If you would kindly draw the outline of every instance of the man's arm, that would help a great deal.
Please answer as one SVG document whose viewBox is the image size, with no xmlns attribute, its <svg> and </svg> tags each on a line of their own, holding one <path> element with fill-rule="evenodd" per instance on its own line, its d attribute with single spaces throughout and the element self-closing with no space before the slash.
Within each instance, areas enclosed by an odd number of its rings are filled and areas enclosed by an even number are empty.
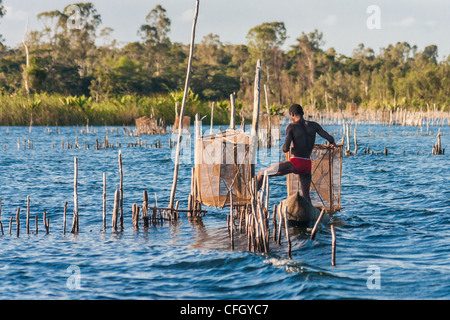
<svg viewBox="0 0 450 320">
<path fill-rule="evenodd" d="M 329 141 L 330 144 L 335 145 L 335 139 L 323 129 L 320 125 L 316 123 L 317 126 L 316 131 L 320 136 Z"/>
<path fill-rule="evenodd" d="M 286 134 L 285 141 L 282 147 L 282 151 L 285 153 L 289 152 L 292 140 L 292 131 L 291 124 L 289 124 L 286 128 Z"/>
</svg>

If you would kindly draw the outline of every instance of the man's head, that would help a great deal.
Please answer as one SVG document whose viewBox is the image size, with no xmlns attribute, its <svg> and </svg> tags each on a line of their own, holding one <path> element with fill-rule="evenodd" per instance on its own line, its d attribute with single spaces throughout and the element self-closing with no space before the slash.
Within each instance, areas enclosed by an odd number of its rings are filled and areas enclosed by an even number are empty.
<svg viewBox="0 0 450 320">
<path fill-rule="evenodd" d="M 292 104 L 290 108 L 289 109 L 289 113 L 292 121 L 293 119 L 293 122 L 295 118 L 303 118 L 304 112 L 302 107 L 298 104 Z"/>
</svg>

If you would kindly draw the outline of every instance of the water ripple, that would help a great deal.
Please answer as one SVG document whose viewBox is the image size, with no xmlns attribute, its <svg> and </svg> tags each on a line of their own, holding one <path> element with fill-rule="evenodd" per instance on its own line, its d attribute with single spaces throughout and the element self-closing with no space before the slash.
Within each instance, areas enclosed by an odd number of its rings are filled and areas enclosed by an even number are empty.
<svg viewBox="0 0 450 320">
<path fill-rule="evenodd" d="M 60 128 L 62 135 L 46 135 L 43 128 L 33 130 L 34 150 L 17 150 L 17 139 L 28 135 L 28 128 L 9 128 L 10 135 L 0 135 L 0 139 L 6 150 L 0 148 L 0 169 L 3 225 L 5 234 L 0 236 L 0 276 L 2 280 L 1 299 L 12 299 L 235 299 L 450 299 L 449 275 L 450 257 L 448 245 L 450 238 L 450 194 L 448 156 L 429 156 L 435 137 L 415 136 L 417 128 L 358 125 L 360 150 L 368 146 L 378 154 L 359 154 L 344 159 L 342 183 L 342 211 L 336 215 L 342 222 L 336 229 L 337 240 L 336 267 L 331 266 L 331 231 L 325 226 L 321 227 L 314 242 L 310 240 L 308 231 L 292 229 L 292 259 L 288 259 L 285 238 L 280 245 L 272 244 L 268 254 L 246 252 L 246 237 L 237 237 L 235 251 L 231 250 L 226 225 L 226 211 L 210 208 L 201 226 L 193 224 L 184 219 L 174 226 L 151 227 L 148 231 L 133 231 L 131 225 L 131 208 L 134 203 L 141 204 L 143 190 L 149 191 L 150 203 L 166 204 L 172 181 L 173 164 L 168 146 L 168 135 L 142 138 L 150 143 L 161 140 L 163 148 L 123 148 L 125 229 L 122 233 L 111 233 L 111 217 L 115 191 L 119 184 L 117 148 L 107 150 L 61 149 L 61 141 L 75 141 L 76 128 Z M 70 230 L 73 207 L 73 156 L 79 157 L 79 181 L 80 235 L 62 234 L 63 205 L 68 202 L 67 230 Z M 191 164 L 182 164 L 176 197 L 185 208 L 190 187 Z M 285 178 L 272 178 L 271 183 L 271 207 L 286 197 Z M 31 228 L 34 233 L 34 215 L 39 217 L 39 234 L 26 235 L 24 215 L 27 195 L 31 195 Z M 107 175 L 107 231 L 102 232 L 102 173 Z M 22 222 L 20 237 L 16 238 L 14 221 L 12 235 L 8 233 L 9 217 L 14 216 L 18 205 L 22 208 Z M 375 265 L 380 271 L 381 290 L 370 290 L 367 282 Z M 70 288 L 71 268 L 80 268 L 80 287 Z M 125 146 L 137 138 L 113 134 L 110 139 Z M 42 215 L 45 210 L 51 220 L 49 236 L 43 233 Z M 448 127 L 441 127 L 443 145 L 450 144 Z M 79 136 L 81 147 L 85 139 L 91 146 L 95 143 L 96 135 Z M 341 126 L 327 126 L 331 132 L 341 130 Z M 389 147 L 389 156 L 382 155 L 383 147 Z M 98 126 L 97 130 L 102 136 L 104 128 Z"/>
</svg>

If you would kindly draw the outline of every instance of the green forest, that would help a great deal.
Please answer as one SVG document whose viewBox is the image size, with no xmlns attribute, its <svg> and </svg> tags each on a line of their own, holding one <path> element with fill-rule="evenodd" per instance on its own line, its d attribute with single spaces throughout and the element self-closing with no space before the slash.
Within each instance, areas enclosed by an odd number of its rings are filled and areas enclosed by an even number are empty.
<svg viewBox="0 0 450 320">
<path fill-rule="evenodd" d="M 145 115 L 163 119 L 169 124 L 174 122 L 176 102 L 180 105 L 183 93 L 189 50 L 189 44 L 172 42 L 170 38 L 171 24 L 170 15 L 161 4 L 150 10 L 136 33 L 140 39 L 120 47 L 112 37 L 114 30 L 102 24 L 102 16 L 92 3 L 77 3 L 81 24 L 78 28 L 71 27 L 72 11 L 67 7 L 39 13 L 37 17 L 43 27 L 39 30 L 24 29 L 23 45 L 13 48 L 1 44 L 4 39 L 0 34 L 0 125 L 29 125 L 31 118 L 35 125 L 73 125 L 88 122 L 95 125 L 133 124 L 136 118 Z M 326 48 L 323 34 L 318 29 L 299 33 L 295 43 L 287 50 L 282 49 L 287 39 L 287 31 L 284 23 L 279 21 L 260 24 L 248 30 L 245 44 L 229 44 L 221 42 L 219 35 L 210 34 L 196 41 L 187 112 L 191 116 L 198 112 L 203 116 L 210 114 L 211 103 L 215 102 L 216 109 L 214 121 L 218 124 L 228 122 L 229 96 L 235 92 L 238 112 L 250 110 L 253 102 L 253 85 L 257 59 L 262 61 L 262 84 L 267 86 L 271 114 L 278 114 L 293 102 L 313 106 L 317 110 L 338 110 L 351 101 L 363 108 L 374 110 L 382 108 L 393 109 L 397 107 L 418 110 L 432 104 L 440 110 L 448 111 L 450 102 L 450 56 L 438 61 L 438 48 L 435 44 L 422 48 L 406 42 L 399 42 L 376 50 L 360 44 L 349 57 L 339 53 L 333 48 Z M 0 25 L 5 11 L 0 0 Z"/>
</svg>

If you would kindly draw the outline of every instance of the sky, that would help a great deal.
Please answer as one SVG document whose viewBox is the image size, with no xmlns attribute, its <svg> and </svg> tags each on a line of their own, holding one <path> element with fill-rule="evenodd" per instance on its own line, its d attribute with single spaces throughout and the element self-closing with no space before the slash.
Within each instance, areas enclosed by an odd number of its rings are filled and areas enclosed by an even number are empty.
<svg viewBox="0 0 450 320">
<path fill-rule="evenodd" d="M 212 33 L 218 35 L 222 43 L 245 44 L 248 31 L 261 23 L 279 21 L 285 23 L 288 37 L 283 49 L 289 49 L 303 33 L 310 33 L 316 29 L 323 33 L 323 49 L 334 48 L 338 53 L 350 56 L 355 48 L 361 43 L 379 53 L 380 49 L 396 43 L 405 41 L 421 50 L 431 44 L 437 45 L 440 60 L 450 55 L 450 0 L 256 0 L 200 0 L 200 5 L 196 36 L 196 43 L 200 42 L 204 36 Z M 90 0 L 102 17 L 102 24 L 99 29 L 109 27 L 114 30 L 111 36 L 121 45 L 138 40 L 137 31 L 144 22 L 146 16 L 158 3 L 165 8 L 172 23 L 170 37 L 173 42 L 189 43 L 196 0 Z M 2 0 L 7 12 L 0 22 L 0 32 L 6 40 L 5 45 L 15 47 L 21 43 L 28 18 L 31 30 L 42 30 L 42 24 L 36 18 L 37 14 L 45 11 L 58 10 L 62 11 L 66 5 L 78 2 L 89 2 L 89 0 L 78 1 L 62 0 Z"/>
</svg>

